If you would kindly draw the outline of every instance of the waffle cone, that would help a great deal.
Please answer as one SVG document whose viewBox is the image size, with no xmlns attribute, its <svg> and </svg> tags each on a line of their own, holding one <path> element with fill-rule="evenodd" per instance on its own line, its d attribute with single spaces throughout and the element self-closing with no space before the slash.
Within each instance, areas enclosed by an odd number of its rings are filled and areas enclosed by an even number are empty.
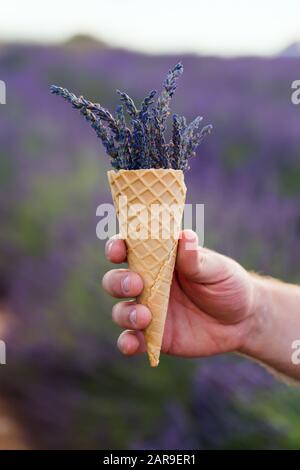
<svg viewBox="0 0 300 470">
<path fill-rule="evenodd" d="M 168 308 L 170 290 L 177 251 L 178 240 L 185 201 L 186 191 L 182 170 L 164 169 L 142 169 L 138 170 L 132 170 L 108 171 L 108 177 L 114 203 L 119 220 L 121 235 L 125 240 L 127 247 L 128 268 L 140 274 L 144 282 L 144 290 L 136 301 L 147 306 L 152 313 L 152 321 L 144 332 L 150 364 L 154 367 L 158 366 L 166 316 Z"/>
</svg>

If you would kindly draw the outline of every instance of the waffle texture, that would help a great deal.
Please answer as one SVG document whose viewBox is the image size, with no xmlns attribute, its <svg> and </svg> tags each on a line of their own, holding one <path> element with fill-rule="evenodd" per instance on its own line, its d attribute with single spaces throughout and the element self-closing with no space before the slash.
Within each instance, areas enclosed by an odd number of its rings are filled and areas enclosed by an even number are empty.
<svg viewBox="0 0 300 470">
<path fill-rule="evenodd" d="M 183 172 L 179 170 L 167 169 L 143 169 L 139 170 L 132 170 L 108 171 L 108 178 L 114 203 L 119 220 L 121 236 L 125 239 L 127 247 L 127 256 L 129 268 L 140 274 L 144 282 L 144 290 L 137 300 L 149 308 L 152 314 L 152 320 L 145 332 L 145 336 L 150 364 L 154 367 L 158 366 L 166 316 L 168 308 L 170 290 L 176 258 L 178 240 L 185 201 L 186 191 Z"/>
</svg>

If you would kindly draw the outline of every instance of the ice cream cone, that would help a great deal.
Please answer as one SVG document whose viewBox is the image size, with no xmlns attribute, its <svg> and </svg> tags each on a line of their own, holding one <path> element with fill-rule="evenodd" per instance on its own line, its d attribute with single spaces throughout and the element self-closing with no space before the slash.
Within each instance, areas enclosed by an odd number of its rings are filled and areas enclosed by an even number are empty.
<svg viewBox="0 0 300 470">
<path fill-rule="evenodd" d="M 108 171 L 108 177 L 114 203 L 119 220 L 121 235 L 126 240 L 128 265 L 130 269 L 140 274 L 144 282 L 144 289 L 137 301 L 150 309 L 152 316 L 152 321 L 145 331 L 145 336 L 150 363 L 152 367 L 158 366 L 166 316 L 168 308 L 170 290 L 176 258 L 178 240 L 185 201 L 186 191 L 183 172 L 179 170 L 167 169 L 142 169 L 138 170 L 130 170 Z"/>
</svg>

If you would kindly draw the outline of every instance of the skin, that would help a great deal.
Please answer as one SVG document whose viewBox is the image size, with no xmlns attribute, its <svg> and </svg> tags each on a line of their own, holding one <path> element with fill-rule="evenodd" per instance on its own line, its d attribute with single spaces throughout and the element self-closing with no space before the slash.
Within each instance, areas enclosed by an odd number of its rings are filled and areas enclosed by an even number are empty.
<svg viewBox="0 0 300 470">
<path fill-rule="evenodd" d="M 283 283 L 248 272 L 234 260 L 206 248 L 199 247 L 197 235 L 189 230 L 184 230 L 179 241 L 177 260 L 171 288 L 169 305 L 162 346 L 163 353 L 184 357 L 201 357 L 234 351 L 245 354 L 293 378 L 300 379 L 300 365 L 293 364 L 291 360 L 293 340 L 300 339 L 300 287 Z M 151 313 L 145 306 L 137 304 L 135 300 L 119 301 L 112 309 L 112 320 L 125 330 L 119 336 L 117 345 L 121 352 L 129 357 L 146 351 L 143 331 L 151 321 Z M 139 295 L 143 288 L 143 280 L 138 274 L 125 269 L 114 269 L 104 275 L 102 283 L 105 290 L 114 297 L 131 299 Z M 106 243 L 106 258 L 113 263 L 126 262 L 126 247 L 124 241 L 115 237 Z"/>
</svg>

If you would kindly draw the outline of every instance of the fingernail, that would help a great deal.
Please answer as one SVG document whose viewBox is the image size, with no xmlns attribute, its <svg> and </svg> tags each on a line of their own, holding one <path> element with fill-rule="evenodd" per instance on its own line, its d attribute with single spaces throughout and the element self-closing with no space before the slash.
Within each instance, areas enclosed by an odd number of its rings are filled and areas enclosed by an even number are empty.
<svg viewBox="0 0 300 470">
<path fill-rule="evenodd" d="M 185 233 L 185 238 L 190 241 L 196 240 L 197 236 L 197 234 L 191 230 L 186 230 Z"/>
<path fill-rule="evenodd" d="M 125 351 L 125 344 L 124 339 L 121 335 L 118 339 L 117 344 L 118 349 L 119 349 L 122 353 L 124 349 Z"/>
<path fill-rule="evenodd" d="M 128 275 L 123 278 L 122 278 L 121 282 L 121 286 L 124 293 L 129 293 L 130 287 L 130 280 Z"/>
<path fill-rule="evenodd" d="M 198 238 L 196 233 L 190 230 L 187 230 L 185 233 L 185 250 L 187 251 L 191 250 L 192 251 L 196 250 L 198 247 Z"/>
<path fill-rule="evenodd" d="M 130 322 L 135 326 L 136 326 L 137 317 L 137 313 L 135 308 L 134 310 L 131 311 L 129 315 Z"/>
<path fill-rule="evenodd" d="M 106 253 L 106 257 L 109 258 L 112 246 L 112 241 L 109 241 L 106 245 L 106 250 L 105 248 Z"/>
</svg>

